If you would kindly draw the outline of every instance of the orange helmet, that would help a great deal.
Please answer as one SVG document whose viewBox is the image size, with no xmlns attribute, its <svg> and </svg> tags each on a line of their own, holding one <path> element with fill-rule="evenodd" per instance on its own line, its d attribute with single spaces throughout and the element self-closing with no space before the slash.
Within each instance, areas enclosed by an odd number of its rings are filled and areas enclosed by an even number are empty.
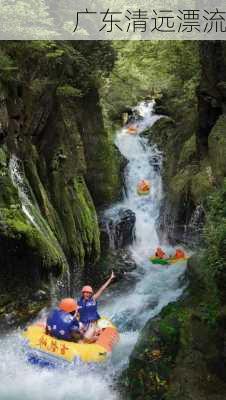
<svg viewBox="0 0 226 400">
<path fill-rule="evenodd" d="M 82 293 L 87 292 L 93 294 L 93 290 L 91 286 L 87 285 L 82 288 Z"/>
<path fill-rule="evenodd" d="M 77 310 L 78 307 L 76 301 L 72 298 L 65 298 L 61 300 L 58 306 L 60 310 L 62 310 L 69 313 Z"/>
</svg>

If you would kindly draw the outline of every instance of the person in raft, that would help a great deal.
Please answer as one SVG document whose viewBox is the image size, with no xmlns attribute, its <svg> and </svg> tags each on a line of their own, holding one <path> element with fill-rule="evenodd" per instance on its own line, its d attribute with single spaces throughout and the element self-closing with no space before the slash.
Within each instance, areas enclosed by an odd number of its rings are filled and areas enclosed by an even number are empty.
<svg viewBox="0 0 226 400">
<path fill-rule="evenodd" d="M 139 190 L 143 192 L 148 192 L 150 189 L 150 185 L 149 181 L 145 180 L 141 180 L 138 184 L 138 190 Z"/>
<path fill-rule="evenodd" d="M 77 316 L 78 306 L 76 302 L 73 298 L 63 298 L 59 303 L 57 308 L 51 310 L 47 318 L 46 330 L 46 334 L 48 334 L 58 339 L 69 341 L 73 341 L 77 342 L 83 338 L 83 332 L 82 328 L 79 323 Z"/>
<path fill-rule="evenodd" d="M 173 258 L 178 259 L 180 259 L 186 257 L 186 253 L 181 249 L 176 249 Z"/>
<path fill-rule="evenodd" d="M 82 296 L 78 301 L 80 320 L 79 320 L 82 324 L 83 328 L 85 332 L 84 335 L 84 339 L 88 341 L 96 339 L 96 335 L 98 331 L 97 326 L 97 322 L 100 318 L 97 308 L 97 299 L 99 298 L 115 277 L 113 270 L 110 277 L 105 283 L 104 283 L 98 291 L 94 294 L 93 290 L 91 286 L 87 285 L 82 288 Z"/>
<path fill-rule="evenodd" d="M 163 259 L 167 259 L 168 257 L 166 253 L 159 247 L 158 247 L 155 252 L 155 256 L 158 258 Z"/>
</svg>

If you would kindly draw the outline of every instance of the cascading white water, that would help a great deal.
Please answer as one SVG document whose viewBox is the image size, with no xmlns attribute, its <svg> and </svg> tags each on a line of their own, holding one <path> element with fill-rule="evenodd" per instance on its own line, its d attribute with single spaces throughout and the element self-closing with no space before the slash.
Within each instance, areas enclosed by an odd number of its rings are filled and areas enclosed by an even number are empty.
<svg viewBox="0 0 226 400">
<path fill-rule="evenodd" d="M 70 286 L 70 275 L 69 266 L 67 267 L 67 262 L 65 256 L 59 243 L 56 237 L 42 215 L 34 194 L 26 178 L 22 161 L 13 154 L 10 159 L 9 166 L 9 170 L 11 178 L 13 184 L 17 189 L 20 200 L 23 213 L 25 214 L 28 220 L 37 230 L 42 235 L 54 245 L 58 250 L 61 257 L 64 262 L 65 266 L 64 276 L 57 280 L 50 276 L 51 284 L 51 292 L 53 295 L 54 289 L 58 288 L 58 291 L 62 291 L 66 286 L 66 290 L 68 290 Z M 52 303 L 54 303 L 54 299 L 56 296 L 56 292 L 52 297 Z"/>
<path fill-rule="evenodd" d="M 31 224 L 35 226 L 37 230 L 41 230 L 41 229 L 34 216 L 32 212 L 33 204 L 31 200 L 32 196 L 34 200 L 34 196 L 25 180 L 23 171 L 23 167 L 21 161 L 14 155 L 12 155 L 10 159 L 9 165 L 9 169 L 12 181 L 14 185 L 14 186 L 18 188 L 18 193 L 21 201 L 22 209 L 24 213 L 27 217 Z M 37 208 L 37 203 L 36 206 Z"/>
<path fill-rule="evenodd" d="M 117 367 L 126 364 L 130 352 L 128 348 L 132 349 L 140 329 L 147 320 L 157 315 L 164 306 L 180 297 L 184 289 L 182 278 L 186 267 L 186 263 L 179 263 L 169 268 L 151 265 L 149 259 L 159 244 L 159 240 L 156 226 L 159 216 L 162 195 L 162 182 L 161 175 L 162 155 L 155 145 L 150 146 L 147 139 L 138 134 L 152 126 L 160 117 L 154 114 L 154 101 L 150 102 L 141 102 L 135 109 L 143 118 L 136 123 L 138 135 L 128 134 L 128 127 L 124 127 L 117 134 L 115 143 L 122 155 L 127 159 L 128 163 L 125 172 L 126 193 L 122 202 L 107 210 L 106 215 L 118 217 L 117 211 L 122 207 L 130 209 L 136 214 L 135 232 L 136 240 L 130 247 L 131 254 L 139 268 L 133 273 L 137 279 L 137 284 L 119 295 L 112 302 L 106 301 L 106 305 L 103 309 L 104 314 L 112 318 L 120 328 L 122 340 L 120 351 L 121 360 Z M 137 195 L 137 185 L 139 181 L 145 179 L 151 183 L 150 195 L 142 197 Z M 175 250 L 165 242 L 163 247 L 170 256 Z M 110 297 L 111 293 L 106 293 L 106 297 Z"/>
<path fill-rule="evenodd" d="M 131 209 L 136 215 L 136 240 L 130 247 L 131 255 L 135 260 L 138 267 L 132 274 L 137 282 L 130 287 L 123 282 L 119 283 L 106 292 L 100 307 L 101 313 L 113 319 L 120 329 L 121 336 L 120 343 L 113 353 L 112 358 L 103 366 L 98 366 L 91 369 L 87 365 L 76 371 L 40 370 L 27 365 L 25 356 L 21 348 L 19 338 L 20 332 L 16 332 L 0 340 L 0 398 L 7 400 L 37 400 L 41 398 L 48 400 L 89 400 L 99 400 L 103 398 L 110 400 L 119 400 L 119 395 L 113 389 L 113 381 L 126 365 L 139 333 L 147 320 L 158 314 L 165 305 L 176 300 L 182 294 L 184 287 L 181 279 L 184 273 L 186 266 L 182 263 L 167 267 L 153 266 L 148 259 L 159 242 L 156 227 L 156 222 L 159 216 L 162 194 L 161 167 L 162 155 L 155 146 L 150 146 L 145 138 L 139 135 L 129 135 L 125 127 L 117 133 L 116 144 L 119 150 L 128 161 L 125 173 L 126 194 L 122 202 L 112 207 L 106 214 L 118 217 L 117 210 L 123 207 Z M 154 102 L 141 102 L 136 109 L 142 118 L 137 121 L 138 133 L 142 132 L 153 124 L 159 117 L 153 113 Z M 137 196 L 137 182 L 142 179 L 148 179 L 151 183 L 150 195 L 143 197 Z M 173 252 L 172 247 L 163 247 L 169 252 Z"/>
<path fill-rule="evenodd" d="M 156 146 L 149 147 L 148 140 L 138 135 L 128 135 L 126 129 L 118 133 L 116 140 L 116 144 L 119 150 L 128 161 L 125 176 L 125 180 L 127 192 L 124 201 L 124 206 L 132 210 L 136 215 L 136 243 L 133 249 L 133 253 L 136 261 L 140 263 L 145 261 L 153 252 L 158 242 L 158 236 L 156 230 L 155 224 L 159 216 L 160 203 L 162 196 L 162 185 L 160 172 L 162 157 Z M 140 124 L 139 130 L 143 131 L 147 127 L 152 125 L 160 116 L 153 115 L 153 110 L 154 102 L 149 103 L 141 103 L 139 107 L 141 110 L 140 114 L 144 116 Z M 137 184 L 143 179 L 148 180 L 151 184 L 150 195 L 143 197 L 137 195 Z"/>
</svg>

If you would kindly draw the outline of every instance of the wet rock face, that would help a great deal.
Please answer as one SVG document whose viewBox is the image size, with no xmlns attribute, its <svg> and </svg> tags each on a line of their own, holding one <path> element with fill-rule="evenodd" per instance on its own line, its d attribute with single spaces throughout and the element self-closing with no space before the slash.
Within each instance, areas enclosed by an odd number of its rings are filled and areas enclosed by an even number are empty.
<svg viewBox="0 0 226 400">
<path fill-rule="evenodd" d="M 116 211 L 115 214 L 110 215 L 106 215 L 102 217 L 100 222 L 101 240 L 101 245 L 103 250 L 109 249 L 109 248 L 113 249 L 117 249 L 122 248 L 132 243 L 134 239 L 134 229 L 136 218 L 135 214 L 132 210 L 128 209 L 123 209 L 123 208 Z"/>
<path fill-rule="evenodd" d="M 225 66 L 226 61 L 225 56 L 225 45 L 221 42 L 216 41 L 212 42 L 205 41 L 200 44 L 200 51 L 201 73 L 200 84 L 197 90 L 198 104 L 198 128 L 196 137 L 197 139 L 197 145 L 199 156 L 203 157 L 206 153 L 208 149 L 208 138 L 210 133 L 218 118 L 222 113 L 225 108 L 225 83 L 226 79 Z"/>
<path fill-rule="evenodd" d="M 0 320 L 4 313 L 8 315 L 9 322 L 16 319 L 11 315 L 10 302 L 18 310 L 19 320 L 24 318 L 23 314 L 30 314 L 23 305 L 17 304 L 17 298 L 26 297 L 28 303 L 46 303 L 49 294 L 42 293 L 42 287 L 45 283 L 49 288 L 49 275 L 60 276 L 73 272 L 76 265 L 76 274 L 82 274 L 87 264 L 94 266 L 100 256 L 100 237 L 96 210 L 97 206 L 109 205 L 120 191 L 120 161 L 112 144 L 111 136 L 104 124 L 99 94 L 99 80 L 93 78 L 94 66 L 86 63 L 88 56 L 84 45 L 75 52 L 74 45 L 66 48 L 75 55 L 62 65 L 63 71 L 58 70 L 58 61 L 48 59 L 48 50 L 32 42 L 28 46 L 8 47 L 3 50 L 15 63 L 18 73 L 16 82 L 11 77 L 7 78 L 7 91 L 3 90 L 5 82 L 1 78 L 0 101 L 0 267 L 0 293 L 6 295 L 10 293 L 9 304 L 2 306 L 0 300 Z M 111 70 L 113 54 L 104 47 L 102 54 L 112 55 L 111 60 L 102 68 Z M 26 192 L 28 194 L 29 211 L 25 204 Z M 96 49 L 88 55 L 96 58 Z M 60 48 L 59 54 L 64 54 L 63 44 Z M 18 176 L 23 186 L 18 185 Z M 78 60 L 78 55 L 82 53 L 82 58 Z M 79 74 L 76 66 L 79 61 Z M 27 288 L 31 289 L 27 297 Z M 17 176 L 16 180 L 11 178 Z"/>
<path fill-rule="evenodd" d="M 209 279 L 204 283 L 203 274 L 205 266 L 202 262 L 202 255 L 196 256 L 189 259 L 187 277 L 189 281 L 189 286 L 184 297 L 176 303 L 170 304 L 162 310 L 159 316 L 147 322 L 130 357 L 128 367 L 121 376 L 120 384 L 126 400 L 192 400 L 222 400 L 226 398 L 226 369 L 225 344 L 226 318 L 225 307 L 218 312 L 214 303 L 216 296 L 215 292 L 211 295 L 207 288 L 209 284 Z"/>
<path fill-rule="evenodd" d="M 150 321 L 146 324 L 134 349 L 130 357 L 128 369 L 122 373 L 121 380 L 122 390 L 126 394 L 128 399 L 133 400 L 139 400 L 137 399 L 147 400 L 151 399 L 156 400 L 162 400 L 164 399 L 170 383 L 170 372 L 177 356 L 179 339 L 179 335 L 178 322 L 175 317 L 170 315 L 167 319 L 167 321 L 161 320 L 157 317 L 154 321 Z"/>
</svg>

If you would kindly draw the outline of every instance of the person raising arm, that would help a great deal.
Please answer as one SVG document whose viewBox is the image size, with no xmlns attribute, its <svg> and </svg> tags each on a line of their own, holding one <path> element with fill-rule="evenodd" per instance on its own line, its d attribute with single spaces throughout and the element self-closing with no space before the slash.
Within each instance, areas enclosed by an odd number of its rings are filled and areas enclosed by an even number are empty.
<svg viewBox="0 0 226 400">
<path fill-rule="evenodd" d="M 109 278 L 101 287 L 93 296 L 94 300 L 97 300 L 102 294 L 108 286 L 109 286 L 113 279 L 115 279 L 115 275 L 113 271 L 112 270 L 111 276 Z"/>
<path fill-rule="evenodd" d="M 90 340 L 95 337 L 97 330 L 97 322 L 100 318 L 97 308 L 97 300 L 102 294 L 110 284 L 115 277 L 113 270 L 108 280 L 104 283 L 96 293 L 93 292 L 93 288 L 91 286 L 87 285 L 82 288 L 82 295 L 78 302 L 79 309 L 80 321 L 83 325 L 85 331 L 84 338 Z"/>
</svg>

